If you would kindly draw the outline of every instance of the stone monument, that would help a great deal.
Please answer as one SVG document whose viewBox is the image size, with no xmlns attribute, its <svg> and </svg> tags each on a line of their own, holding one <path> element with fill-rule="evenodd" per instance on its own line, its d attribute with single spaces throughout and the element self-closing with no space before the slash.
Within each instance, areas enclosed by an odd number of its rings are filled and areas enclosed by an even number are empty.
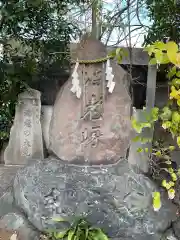
<svg viewBox="0 0 180 240">
<path fill-rule="evenodd" d="M 99 41 L 89 39 L 80 43 L 72 76 L 60 91 L 55 104 L 49 128 L 45 127 L 49 125 L 49 120 L 44 120 L 44 128 L 50 131 L 50 138 L 49 153 L 55 153 L 46 159 L 35 161 L 28 161 L 27 166 L 19 169 L 16 175 L 13 186 L 13 203 L 26 217 L 36 230 L 41 231 L 58 227 L 58 231 L 64 231 L 66 227 L 62 222 L 56 224 L 52 219 L 59 218 L 72 222 L 78 217 L 85 218 L 94 226 L 99 227 L 108 235 L 109 239 L 117 240 L 159 240 L 163 238 L 176 219 L 177 208 L 162 192 L 161 197 L 162 208 L 153 210 L 152 201 L 153 192 L 160 191 L 150 178 L 140 173 L 130 166 L 126 158 L 126 154 L 130 139 L 131 128 L 130 119 L 131 101 L 124 83 L 127 76 L 125 71 L 108 58 L 105 48 Z M 14 214 L 9 214 L 3 217 L 4 221 L 13 222 L 21 216 Z M 23 128 L 24 118 L 16 117 L 15 122 L 18 132 Z M 19 140 L 14 148 L 19 151 Z M 29 233 L 29 225 L 26 225 L 26 233 Z M 36 129 L 29 135 L 33 138 Z M 34 138 L 34 145 L 39 140 Z M 36 146 L 32 145 L 32 153 Z M 32 106 L 31 100 L 28 106 Z M 44 135 L 48 138 L 48 132 Z M 15 140 L 17 135 L 13 134 Z"/>
<path fill-rule="evenodd" d="M 39 91 L 32 89 L 28 89 L 28 91 L 24 92 L 19 95 L 18 102 L 16 106 L 16 109 L 14 123 L 11 129 L 9 142 L 7 147 L 4 153 L 4 159 L 5 165 L 23 165 L 27 163 L 29 159 L 35 158 L 40 159 L 44 159 L 43 150 L 42 133 L 40 119 L 41 106 L 40 93 Z"/>
<path fill-rule="evenodd" d="M 117 162 L 121 157 L 125 157 L 127 149 L 129 145 L 131 127 L 130 120 L 131 102 L 130 97 L 123 83 L 125 78 L 127 79 L 127 75 L 125 71 L 114 62 L 108 59 L 105 46 L 100 41 L 88 39 L 81 42 L 77 51 L 77 60 L 74 67 L 72 75 L 58 95 L 55 103 L 54 110 L 50 127 L 50 144 L 49 148 L 56 156 L 62 160 L 71 162 L 101 164 L 103 163 L 108 164 Z"/>
</svg>

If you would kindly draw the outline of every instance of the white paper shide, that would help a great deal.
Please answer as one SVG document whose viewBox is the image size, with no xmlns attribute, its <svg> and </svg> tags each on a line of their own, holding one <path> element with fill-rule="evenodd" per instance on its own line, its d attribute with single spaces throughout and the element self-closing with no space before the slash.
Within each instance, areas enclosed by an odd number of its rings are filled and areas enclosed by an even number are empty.
<svg viewBox="0 0 180 240">
<path fill-rule="evenodd" d="M 108 58 L 106 65 L 106 81 L 108 81 L 107 86 L 109 92 L 112 93 L 114 89 L 115 85 L 115 82 L 113 81 L 114 77 L 114 74 L 112 72 L 112 67 L 110 65 L 110 61 Z"/>
<path fill-rule="evenodd" d="M 80 98 L 81 96 L 81 92 L 82 92 L 81 90 L 79 77 L 77 69 L 78 69 L 79 64 L 78 60 L 75 65 L 75 67 L 72 74 L 72 85 L 73 85 L 71 89 L 71 92 L 75 93 L 77 98 Z"/>
</svg>

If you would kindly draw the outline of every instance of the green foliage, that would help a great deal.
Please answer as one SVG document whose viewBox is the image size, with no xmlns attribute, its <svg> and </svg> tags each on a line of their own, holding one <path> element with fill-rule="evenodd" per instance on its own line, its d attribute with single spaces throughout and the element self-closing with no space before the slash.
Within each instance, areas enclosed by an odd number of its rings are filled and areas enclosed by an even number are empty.
<svg viewBox="0 0 180 240">
<path fill-rule="evenodd" d="M 158 41 L 146 47 L 144 50 L 148 52 L 149 56 L 153 56 L 150 62 L 152 64 L 172 64 L 167 75 L 169 79 L 170 90 L 169 93 L 169 99 L 166 106 L 160 110 L 156 108 L 152 109 L 148 116 L 145 109 L 144 113 L 146 122 L 139 122 L 138 123 L 136 119 L 132 119 L 132 124 L 137 133 L 141 133 L 144 128 L 151 127 L 153 126 L 154 122 L 158 121 L 161 123 L 161 127 L 166 131 L 171 134 L 172 138 L 176 140 L 177 146 L 180 147 L 180 72 L 178 67 L 180 66 L 180 54 L 178 46 L 176 43 L 171 41 L 166 44 Z M 155 142 L 152 149 L 151 156 L 150 171 L 154 179 L 160 181 L 162 187 L 166 189 L 169 199 L 174 199 L 176 192 L 176 187 L 180 174 L 180 170 L 173 166 L 173 163 L 171 159 L 171 152 L 175 150 L 175 146 L 166 146 L 161 142 Z M 153 195 L 153 206 L 155 211 L 159 210 L 161 206 L 160 193 L 156 191 Z M 141 149 L 137 149 L 138 152 L 148 152 L 147 149 L 139 148 Z M 143 143 L 141 136 L 136 138 Z"/>
<path fill-rule="evenodd" d="M 158 40 L 162 41 L 164 37 L 168 37 L 172 40 L 178 43 L 180 38 L 179 24 L 180 20 L 180 7 L 178 1 L 170 0 L 161 0 L 157 1 L 151 0 L 146 0 L 147 9 L 149 13 L 150 20 L 154 21 L 152 25 L 149 29 L 148 35 L 145 41 L 148 45 L 149 44 Z"/>
<path fill-rule="evenodd" d="M 157 108 L 153 108 L 148 114 L 146 111 L 146 109 L 144 109 L 144 113 L 143 111 L 145 121 L 144 122 L 140 121 L 142 122 L 137 121 L 137 119 L 133 117 L 132 120 L 132 125 L 134 129 L 137 133 L 141 133 L 144 128 L 151 128 L 153 126 L 154 122 L 156 122 L 158 120 L 159 116 L 158 113 L 159 115 L 159 109 Z"/>
<path fill-rule="evenodd" d="M 63 68 L 67 68 L 69 63 L 68 59 L 69 53 L 68 45 L 70 40 L 70 34 L 75 32 L 74 28 L 71 23 L 66 20 L 66 15 L 69 9 L 69 5 L 74 4 L 79 4 L 80 0 L 68 0 L 64 1 L 58 0 L 36 0 L 32 1 L 26 0 L 15 0 L 11 1 L 1 0 L 0 3 L 1 14 L 0 25 L 0 42 L 2 43 L 4 52 L 0 59 L 0 126 L 2 117 L 7 126 L 8 126 L 12 123 L 18 94 L 21 92 L 34 82 L 40 78 L 42 79 L 46 77 L 45 71 L 47 71 L 50 67 L 55 65 Z M 0 131 L 1 140 L 7 140 L 7 134 L 3 135 L 3 131 Z M 55 52 L 59 52 L 59 54 L 51 54 Z"/>
<path fill-rule="evenodd" d="M 108 55 L 110 58 L 114 58 L 119 64 L 122 62 L 122 58 L 125 57 L 129 56 L 128 55 L 128 53 L 125 49 L 119 48 L 117 48 L 113 50 L 111 52 L 110 51 Z"/>
<path fill-rule="evenodd" d="M 92 227 L 85 219 L 78 219 L 80 220 L 76 221 L 72 224 L 71 224 L 69 228 L 63 231 L 53 230 L 55 231 L 50 231 L 50 233 L 48 235 L 48 239 L 51 240 L 67 239 L 68 240 L 107 240 L 109 239 L 105 233 L 99 228 Z M 67 222 L 62 219 L 61 218 L 59 219 L 54 219 L 54 221 L 59 222 Z"/>
</svg>

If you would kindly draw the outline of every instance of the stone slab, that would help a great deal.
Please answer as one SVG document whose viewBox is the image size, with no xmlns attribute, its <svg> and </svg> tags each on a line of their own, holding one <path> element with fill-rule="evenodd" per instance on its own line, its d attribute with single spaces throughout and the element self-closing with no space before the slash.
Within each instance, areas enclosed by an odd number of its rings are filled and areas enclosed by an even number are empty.
<svg viewBox="0 0 180 240">
<path fill-rule="evenodd" d="M 93 95 L 100 91 L 99 87 L 93 86 L 88 90 L 87 90 L 90 95 L 86 96 L 82 94 L 81 98 L 77 99 L 75 95 L 70 90 L 72 86 L 71 78 L 64 86 L 63 91 L 60 91 L 55 103 L 50 128 L 50 141 L 49 150 L 62 160 L 77 163 L 89 162 L 95 164 L 103 164 L 101 163 L 109 164 L 117 162 L 121 157 L 125 157 L 128 149 L 131 136 L 131 124 L 130 120 L 131 106 L 131 99 L 123 84 L 123 78 L 126 77 L 126 73 L 116 65 L 113 65 L 114 73 L 118 74 L 115 78 L 116 83 L 115 88 L 112 94 L 108 93 L 106 88 L 102 87 L 105 91 L 103 97 L 104 97 L 103 102 L 98 105 L 96 109 L 91 112 L 94 116 L 94 119 L 99 114 L 100 116 L 95 119 L 89 120 L 90 110 L 86 109 L 87 105 L 83 102 L 89 102 Z M 93 69 L 90 77 L 93 79 Z"/>
<path fill-rule="evenodd" d="M 50 159 L 45 159 L 47 160 L 34 162 L 19 170 L 14 183 L 14 191 L 16 204 L 26 215 L 31 223 L 40 230 L 56 227 L 56 224 L 52 221 L 52 217 L 60 217 L 72 221 L 77 217 L 84 216 L 94 225 L 100 227 L 112 238 L 134 240 L 143 240 L 147 239 L 152 240 L 157 240 L 160 235 L 171 225 L 172 221 L 176 220 L 176 207 L 166 198 L 162 195 L 161 199 L 162 203 L 162 207 L 158 212 L 154 212 L 152 205 L 152 192 L 158 190 L 152 181 L 148 178 L 141 174 L 137 174 L 131 169 L 130 169 L 126 160 L 122 161 L 115 165 L 97 166 L 81 166 L 70 164 L 66 164 L 60 160 Z M 64 224 L 60 223 L 59 228 L 64 228 Z"/>
</svg>

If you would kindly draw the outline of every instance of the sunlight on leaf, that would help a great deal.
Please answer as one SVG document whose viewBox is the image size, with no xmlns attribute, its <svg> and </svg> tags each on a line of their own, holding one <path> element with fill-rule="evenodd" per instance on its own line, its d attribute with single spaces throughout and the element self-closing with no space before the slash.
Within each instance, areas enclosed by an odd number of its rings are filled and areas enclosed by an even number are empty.
<svg viewBox="0 0 180 240">
<path fill-rule="evenodd" d="M 161 207 L 162 203 L 161 205 L 161 199 L 160 192 L 154 192 L 152 193 L 153 201 L 153 205 L 154 211 L 159 211 Z"/>
<path fill-rule="evenodd" d="M 177 175 L 174 173 L 171 174 L 172 179 L 174 182 L 177 181 Z"/>
<path fill-rule="evenodd" d="M 177 143 L 180 148 L 180 137 L 177 137 Z"/>
<path fill-rule="evenodd" d="M 171 189 L 168 190 L 168 195 L 169 199 L 174 199 L 175 195 L 175 190 L 171 188 Z"/>
<path fill-rule="evenodd" d="M 171 151 L 175 150 L 175 146 L 169 146 L 169 150 Z"/>
<path fill-rule="evenodd" d="M 74 231 L 72 230 L 70 230 L 68 234 L 68 240 L 72 240 L 73 239 Z"/>
</svg>

